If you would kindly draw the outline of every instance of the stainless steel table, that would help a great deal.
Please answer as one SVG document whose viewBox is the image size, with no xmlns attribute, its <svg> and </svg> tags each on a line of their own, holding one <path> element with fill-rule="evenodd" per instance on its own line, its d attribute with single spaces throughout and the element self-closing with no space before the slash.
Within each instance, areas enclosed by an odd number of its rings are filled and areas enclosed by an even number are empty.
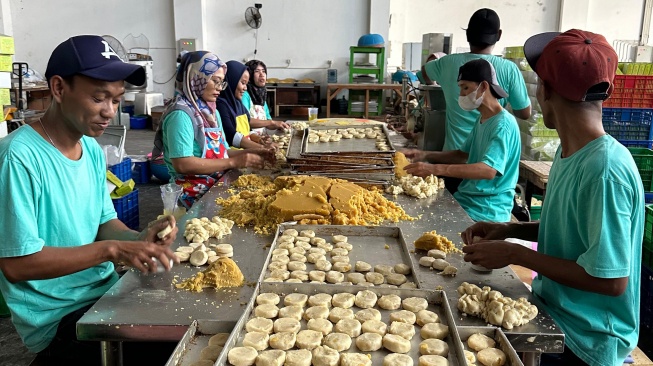
<svg viewBox="0 0 653 366">
<path fill-rule="evenodd" d="M 253 286 L 261 271 L 272 237 L 255 234 L 252 228 L 242 228 L 234 226 L 232 235 L 221 240 L 234 246 L 234 256 L 249 283 L 241 288 L 217 290 L 207 289 L 199 294 L 177 289 L 172 285 L 173 277 L 180 281 L 193 275 L 199 270 L 187 264 L 176 266 L 168 273 L 145 276 L 133 270 L 126 273 L 77 323 L 77 335 L 80 340 L 102 341 L 102 359 L 105 365 L 122 365 L 120 341 L 179 341 L 193 319 L 215 319 L 235 324 L 253 293 Z M 393 224 L 402 228 L 407 243 L 412 243 L 425 231 L 435 230 L 449 238 L 462 247 L 459 233 L 473 223 L 448 191 L 443 191 L 430 198 L 421 200 L 401 195 L 394 199 L 412 216 L 422 216 L 417 221 L 405 221 Z M 432 271 L 416 265 L 419 269 L 416 277 L 422 287 L 430 289 L 440 285 L 447 292 L 452 309 L 456 309 L 457 295 L 456 288 L 464 281 L 488 286 L 514 298 L 523 296 L 534 302 L 532 295 L 509 267 L 483 274 L 476 272 L 463 260 L 460 254 L 448 255 L 448 260 L 459 269 L 458 276 L 452 278 L 441 276 Z M 540 310 L 538 317 L 528 324 L 505 332 L 517 352 L 526 352 L 526 364 L 538 364 L 540 352 L 563 352 L 564 335 L 551 318 Z M 216 197 L 226 196 L 229 182 L 238 175 L 233 173 L 226 175 L 225 184 L 213 188 L 179 221 L 179 231 L 183 233 L 185 221 L 190 218 L 216 215 L 219 209 L 215 202 Z M 455 310 L 457 325 L 487 325 L 481 319 L 463 316 Z M 179 235 L 173 247 L 186 244 L 183 236 Z M 416 263 L 424 252 L 411 254 L 411 259 Z"/>
</svg>

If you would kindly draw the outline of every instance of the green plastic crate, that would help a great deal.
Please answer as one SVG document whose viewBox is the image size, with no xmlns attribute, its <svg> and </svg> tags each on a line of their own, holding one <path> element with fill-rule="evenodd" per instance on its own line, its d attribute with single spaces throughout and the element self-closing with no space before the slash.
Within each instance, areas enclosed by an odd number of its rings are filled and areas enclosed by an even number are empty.
<svg viewBox="0 0 653 366">
<path fill-rule="evenodd" d="M 542 206 L 531 206 L 530 209 L 530 213 L 531 221 L 537 221 L 540 219 Z M 540 195 L 533 195 L 532 197 L 542 201 L 543 197 Z"/>
<path fill-rule="evenodd" d="M 637 166 L 642 180 L 645 191 L 649 192 L 653 191 L 653 150 L 645 148 L 629 147 L 629 151 L 630 151 Z"/>
<path fill-rule="evenodd" d="M 642 264 L 650 268 L 653 268 L 653 205 L 646 205 L 645 214 L 645 223 L 643 243 L 642 254 Z"/>
</svg>

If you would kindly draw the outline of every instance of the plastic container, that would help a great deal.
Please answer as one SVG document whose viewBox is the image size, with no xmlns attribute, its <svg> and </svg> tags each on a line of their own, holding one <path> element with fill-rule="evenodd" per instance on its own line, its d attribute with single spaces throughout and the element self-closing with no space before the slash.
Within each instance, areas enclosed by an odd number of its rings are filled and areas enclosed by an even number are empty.
<svg viewBox="0 0 653 366">
<path fill-rule="evenodd" d="M 108 170 L 112 172 L 119 179 L 124 182 L 132 178 L 132 162 L 130 158 L 124 158 L 122 162 L 118 164 L 108 167 Z"/>
<path fill-rule="evenodd" d="M 646 148 L 638 148 L 630 147 L 628 148 L 631 153 L 639 171 L 645 191 L 649 192 L 653 191 L 653 150 Z"/>
<path fill-rule="evenodd" d="M 122 221 L 126 226 L 133 230 L 139 230 L 139 213 L 138 192 L 137 188 L 130 193 L 123 197 L 116 199 L 112 199 L 114 207 L 117 213 L 118 219 Z"/>
<path fill-rule="evenodd" d="M 145 129 L 147 126 L 147 122 L 148 116 L 146 115 L 136 115 L 131 117 L 130 118 L 130 128 L 133 129 Z"/>
<path fill-rule="evenodd" d="M 602 117 L 604 130 L 618 140 L 653 140 L 653 130 L 650 128 L 653 120 L 653 109 L 616 108 L 603 108 Z"/>
<path fill-rule="evenodd" d="M 126 105 L 122 107 L 122 112 L 124 113 L 128 113 L 130 117 L 134 116 L 135 106 L 133 105 Z"/>
<path fill-rule="evenodd" d="M 530 207 L 530 211 L 531 221 L 537 221 L 540 219 L 542 207 L 541 205 L 539 206 L 532 206 Z M 543 197 L 540 195 L 533 195 L 532 197 L 542 201 Z"/>
<path fill-rule="evenodd" d="M 619 142 L 623 145 L 630 148 L 632 147 L 648 149 L 651 149 L 653 145 L 653 140 L 616 140 Z"/>
<path fill-rule="evenodd" d="M 131 176 L 135 183 L 140 184 L 144 184 L 148 183 L 152 174 L 151 172 L 150 165 L 149 161 L 134 161 L 134 165 L 132 171 L 132 176 Z"/>
</svg>

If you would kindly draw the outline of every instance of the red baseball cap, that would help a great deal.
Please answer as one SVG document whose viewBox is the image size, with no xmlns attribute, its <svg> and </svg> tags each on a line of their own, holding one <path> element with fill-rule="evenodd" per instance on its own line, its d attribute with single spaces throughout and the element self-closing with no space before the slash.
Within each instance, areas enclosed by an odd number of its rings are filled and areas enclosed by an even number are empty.
<svg viewBox="0 0 653 366">
<path fill-rule="evenodd" d="M 572 29 L 563 33 L 555 32 L 542 33 L 531 37 L 524 43 L 524 54 L 530 66 L 545 83 L 557 93 L 566 99 L 578 102 L 585 101 L 606 100 L 613 91 L 613 82 L 618 64 L 618 57 L 615 51 L 602 35 L 576 29 Z"/>
</svg>

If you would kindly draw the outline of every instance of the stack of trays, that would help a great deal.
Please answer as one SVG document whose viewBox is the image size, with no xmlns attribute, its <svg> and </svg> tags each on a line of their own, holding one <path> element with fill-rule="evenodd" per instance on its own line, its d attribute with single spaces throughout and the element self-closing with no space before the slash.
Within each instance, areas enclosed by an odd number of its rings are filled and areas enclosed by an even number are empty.
<svg viewBox="0 0 653 366">
<path fill-rule="evenodd" d="M 291 169 L 291 174 L 316 175 L 345 179 L 357 183 L 388 185 L 394 178 L 394 163 L 392 159 L 395 152 L 395 148 L 389 138 L 389 134 L 385 125 L 381 126 L 376 138 L 343 138 L 337 141 L 321 142 L 309 142 L 309 135 L 326 133 L 333 134 L 345 134 L 352 130 L 361 131 L 375 127 L 368 125 L 360 125 L 356 126 L 330 126 L 310 127 L 304 130 L 294 131 L 290 139 L 286 157 Z M 383 151 L 379 148 L 377 143 L 384 141 L 387 147 Z"/>
</svg>

